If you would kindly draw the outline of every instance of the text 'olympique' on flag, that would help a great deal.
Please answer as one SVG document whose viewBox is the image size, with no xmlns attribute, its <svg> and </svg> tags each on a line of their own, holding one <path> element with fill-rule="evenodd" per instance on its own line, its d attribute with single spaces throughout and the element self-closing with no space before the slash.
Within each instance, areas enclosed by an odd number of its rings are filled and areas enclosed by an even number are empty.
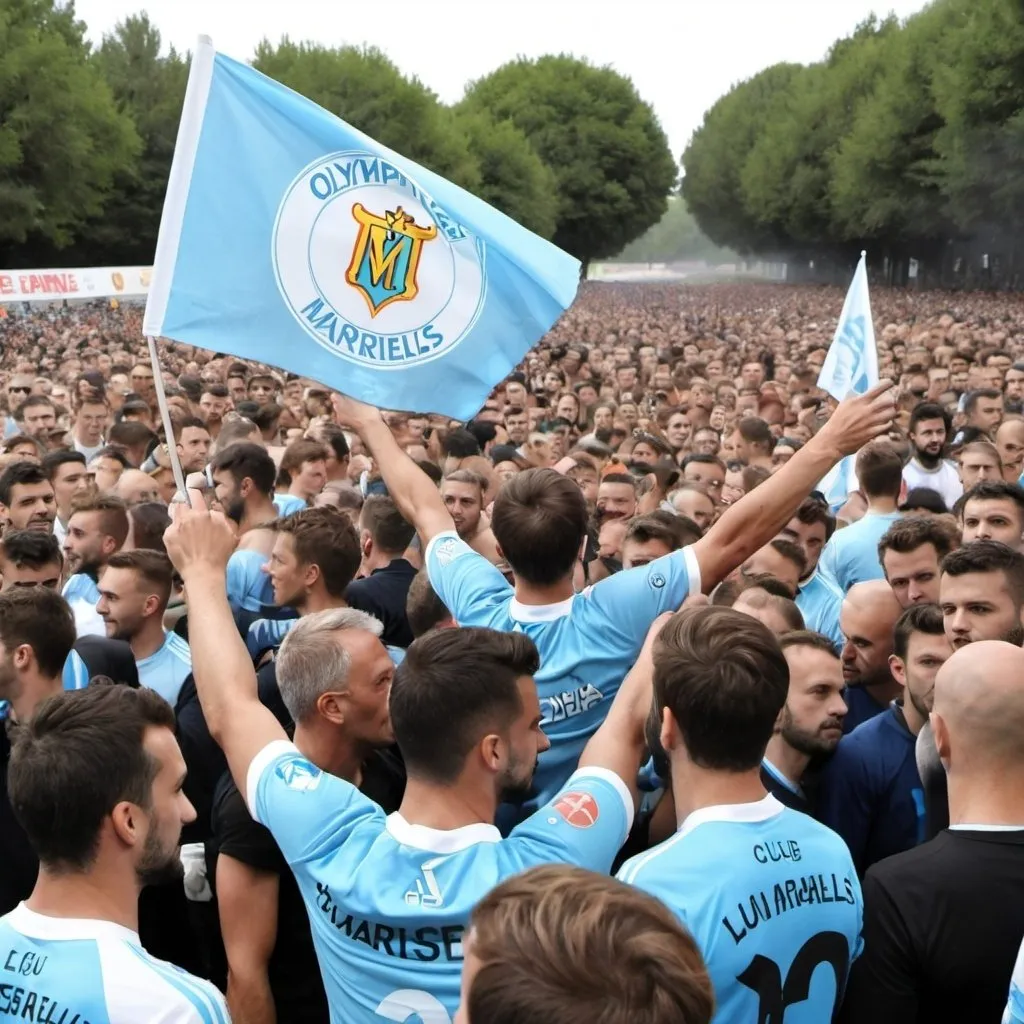
<svg viewBox="0 0 1024 1024">
<path fill-rule="evenodd" d="M 506 376 L 572 303 L 579 285 L 579 262 L 456 185 L 379 144 L 318 105 L 247 66 L 216 52 L 204 37 L 194 53 L 163 214 L 144 324 L 145 333 L 282 367 L 380 407 L 469 418 L 479 409 L 491 388 Z"/>
</svg>

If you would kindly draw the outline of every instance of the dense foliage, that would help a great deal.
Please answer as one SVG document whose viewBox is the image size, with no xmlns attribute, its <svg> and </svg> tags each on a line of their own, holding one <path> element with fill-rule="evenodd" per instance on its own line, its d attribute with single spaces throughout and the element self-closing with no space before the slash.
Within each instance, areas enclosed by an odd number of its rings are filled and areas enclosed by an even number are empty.
<svg viewBox="0 0 1024 1024">
<path fill-rule="evenodd" d="M 938 0 L 905 22 L 871 19 L 833 46 L 824 61 L 810 66 L 775 65 L 733 88 L 709 110 L 684 155 L 683 196 L 703 231 L 717 243 L 747 253 L 781 253 L 845 257 L 866 246 L 876 256 L 941 263 L 945 249 L 984 236 L 985 252 L 1003 252 L 1010 260 L 1024 221 L 1024 7 L 1019 0 Z"/>
<path fill-rule="evenodd" d="M 660 220 L 679 171 L 653 112 L 622 75 L 567 56 L 514 62 L 472 86 L 461 104 L 448 108 L 421 82 L 405 77 L 384 53 L 374 49 L 295 42 L 286 38 L 276 44 L 264 41 L 253 56 L 253 66 L 319 103 L 380 142 L 473 191 L 510 216 L 586 261 L 615 253 Z M 158 31 L 145 14 L 129 17 L 94 50 L 71 6 L 52 0 L 0 0 L 0 266 L 144 264 L 152 260 L 188 72 L 188 56 L 163 49 Z"/>
</svg>

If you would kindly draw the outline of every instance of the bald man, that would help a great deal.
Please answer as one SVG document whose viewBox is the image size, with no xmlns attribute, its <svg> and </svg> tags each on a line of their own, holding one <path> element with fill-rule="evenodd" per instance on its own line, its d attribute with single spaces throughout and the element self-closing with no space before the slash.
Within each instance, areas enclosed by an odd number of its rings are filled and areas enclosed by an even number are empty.
<svg viewBox="0 0 1024 1024">
<path fill-rule="evenodd" d="M 847 592 L 840 609 L 840 626 L 844 639 L 841 657 L 844 678 L 847 688 L 846 698 L 848 713 L 844 722 L 844 732 L 849 733 L 862 723 L 884 711 L 900 695 L 901 687 L 891 674 L 889 659 L 893 652 L 893 630 L 902 610 L 888 583 L 881 579 L 854 584 Z"/>
<path fill-rule="evenodd" d="M 115 494 L 123 500 L 130 506 L 147 502 L 157 502 L 161 500 L 157 482 L 149 474 L 137 469 L 126 469 L 122 473 L 114 489 Z"/>
<path fill-rule="evenodd" d="M 950 827 L 928 843 L 872 866 L 864 878 L 864 953 L 854 964 L 841 1019 L 886 1024 L 999 1021 L 1006 1002 L 1008 984 L 1024 928 L 1024 715 L 1024 650 L 1002 641 L 979 641 L 955 652 L 937 672 L 932 720 L 938 750 L 948 770 Z"/>
<path fill-rule="evenodd" d="M 1008 483 L 1018 483 L 1024 468 L 1024 420 L 1017 418 L 1005 420 L 999 427 L 995 436 L 995 443 L 1003 464 L 1003 479 Z"/>
</svg>

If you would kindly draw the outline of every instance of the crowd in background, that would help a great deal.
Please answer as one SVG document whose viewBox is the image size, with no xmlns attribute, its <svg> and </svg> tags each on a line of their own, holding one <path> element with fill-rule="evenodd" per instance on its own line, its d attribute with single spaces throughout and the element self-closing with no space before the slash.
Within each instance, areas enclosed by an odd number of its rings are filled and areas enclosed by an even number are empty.
<svg viewBox="0 0 1024 1024">
<path fill-rule="evenodd" d="M 256 727 L 292 739 L 308 765 L 355 784 L 376 807 L 407 818 L 412 786 L 422 807 L 442 799 L 420 781 L 447 777 L 441 754 L 474 698 L 434 677 L 500 674 L 499 665 L 537 678 L 537 718 L 488 799 L 507 843 L 551 805 L 583 837 L 529 863 L 566 862 L 609 874 L 661 901 L 637 904 L 606 880 L 542 872 L 506 882 L 504 898 L 537 908 L 557 889 L 566 893 L 552 920 L 502 921 L 501 889 L 478 906 L 476 974 L 462 983 L 473 1021 L 512 1022 L 493 1007 L 529 999 L 507 980 L 538 973 L 572 942 L 589 951 L 589 970 L 546 979 L 530 1012 L 581 1020 L 555 1008 L 601 998 L 655 999 L 635 981 L 656 971 L 657 943 L 619 965 L 585 928 L 579 896 L 672 942 L 677 973 L 656 983 L 672 994 L 666 1020 L 714 1020 L 787 1022 L 786 1007 L 808 999 L 849 1021 L 999 1021 L 1024 929 L 1024 689 L 1024 360 L 1024 306 L 1008 295 L 876 292 L 873 296 L 880 376 L 893 381 L 891 416 L 865 402 L 846 412 L 816 386 L 843 299 L 838 290 L 745 283 L 709 286 L 585 284 L 572 308 L 466 424 L 420 411 L 371 411 L 310 380 L 172 342 L 158 346 L 173 435 L 162 427 L 138 306 L 117 303 L 9 309 L 0 322 L 0 388 L 7 422 L 0 448 L 0 644 L 7 659 L 0 680 L 11 721 L 29 721 L 42 697 L 104 677 L 160 694 L 188 771 L 183 791 L 195 814 L 181 816 L 185 884 L 157 876 L 142 891 L 138 925 L 145 950 L 225 989 L 236 1022 L 319 1022 L 363 984 L 357 968 L 328 966 L 318 912 L 339 935 L 347 898 L 302 874 L 308 855 L 281 837 L 295 826 L 262 778 L 247 794 L 236 764 L 265 767 L 218 704 L 216 674 L 247 679 L 272 718 Z M 0 795 L 0 914 L 30 896 L 42 860 L 29 815 Z M 723 821 L 760 827 L 785 808 L 784 832 L 758 834 L 757 864 L 781 863 L 778 885 L 751 881 L 741 900 L 722 899 L 712 876 L 735 855 Z M 806 942 L 779 938 L 778 995 L 741 939 L 799 917 L 810 904 L 825 914 Z M 178 494 L 168 448 L 175 447 L 195 506 L 220 509 L 234 526 L 229 537 L 198 516 L 166 534 Z M 856 454 L 856 486 L 838 502 L 815 484 L 842 454 Z M 621 822 L 598 786 L 602 771 L 624 779 L 638 811 Z M 239 647 L 218 646 L 210 623 L 225 624 L 208 583 L 219 575 Z M 431 875 L 397 902 L 430 908 Z M 322 645 L 321 632 L 346 634 L 337 663 Z M 362 941 L 376 953 L 397 943 L 395 928 Z M 527 633 L 529 650 L 499 648 L 497 639 Z M 401 1010 L 433 1024 L 432 1005 L 413 1002 Z M 26 670 L 9 659 L 24 644 L 33 651 Z M 349 905 L 345 946 L 359 945 Z M 515 871 L 500 869 L 478 896 Z M 800 996 L 798 966 L 810 963 Z"/>
</svg>

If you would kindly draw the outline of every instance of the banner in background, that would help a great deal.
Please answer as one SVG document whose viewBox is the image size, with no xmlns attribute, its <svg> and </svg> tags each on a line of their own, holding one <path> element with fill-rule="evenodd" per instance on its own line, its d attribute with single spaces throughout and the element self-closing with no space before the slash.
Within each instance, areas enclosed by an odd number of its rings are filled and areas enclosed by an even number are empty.
<svg viewBox="0 0 1024 1024">
<path fill-rule="evenodd" d="M 144 297 L 148 294 L 152 267 L 94 267 L 81 268 L 0 270 L 0 303 L 27 301 L 59 301 L 65 299 L 79 299 L 121 297 Z"/>
</svg>

